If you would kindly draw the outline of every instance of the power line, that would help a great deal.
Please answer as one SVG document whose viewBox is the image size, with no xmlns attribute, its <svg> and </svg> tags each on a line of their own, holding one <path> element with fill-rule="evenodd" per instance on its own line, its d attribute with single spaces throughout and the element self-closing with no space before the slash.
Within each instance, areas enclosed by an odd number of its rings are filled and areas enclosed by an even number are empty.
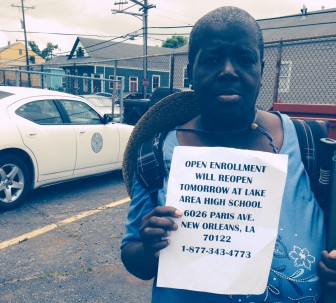
<svg viewBox="0 0 336 303">
<path fill-rule="evenodd" d="M 336 22 L 330 21 L 332 22 L 324 22 L 311 24 L 301 25 L 295 25 L 280 27 L 273 27 L 265 28 L 261 29 L 264 31 L 267 30 L 289 28 L 293 28 L 303 26 L 308 26 L 327 25 L 332 24 L 336 23 Z M 147 32 L 148 36 L 170 36 L 175 35 L 188 36 L 191 34 L 189 33 L 151 33 Z M 116 37 L 107 41 L 103 41 L 89 46 L 86 48 L 89 48 L 112 41 L 119 38 L 125 38 L 123 37 L 133 34 L 131 33 L 122 36 Z M 152 29 L 156 28 L 158 29 L 161 28 L 180 28 L 180 26 L 176 27 L 147 27 Z M 185 28 L 190 26 L 181 26 L 181 28 Z M 114 45 L 110 45 L 105 47 L 103 48 L 106 48 Z M 130 40 L 130 37 L 129 39 L 125 39 L 124 41 Z M 63 52 L 59 54 L 66 53 L 68 52 Z M 150 38 L 154 40 L 156 39 L 154 38 Z M 97 49 L 98 50 L 102 48 Z M 140 34 L 139 37 L 141 36 Z"/>
<path fill-rule="evenodd" d="M 18 57 L 18 58 L 7 61 L 7 63 L 10 62 L 14 62 L 18 61 L 22 62 L 22 60 L 19 60 L 25 58 L 25 56 L 21 56 L 23 57 Z M 109 47 L 112 46 L 117 45 L 126 41 L 130 39 L 128 38 L 125 39 L 121 41 L 119 41 L 113 44 L 109 45 Z M 105 60 L 103 61 L 116 60 L 114 59 L 104 57 L 95 56 L 95 58 L 102 59 L 107 59 Z M 46 64 L 50 65 L 54 65 L 53 64 L 51 64 L 46 62 Z M 104 48 L 99 48 L 98 50 L 105 48 L 107 47 L 102 47 Z M 92 62 L 90 61 L 89 62 L 85 62 L 87 65 L 87 63 L 91 63 Z M 91 45 L 89 46 L 87 47 L 89 47 L 93 46 Z M 91 61 L 93 62 L 95 62 L 95 61 Z M 59 65 L 57 64 L 56 64 L 55 65 Z"/>
<path fill-rule="evenodd" d="M 27 56 L 22 56 L 14 59 L 8 60 L 7 59 L 6 64 L 10 62 L 15 62 L 20 61 L 18 62 L 23 62 L 26 60 L 21 60 L 19 59 L 23 59 Z"/>
<path fill-rule="evenodd" d="M 189 33 L 148 33 L 148 35 L 164 36 L 180 35 L 188 36 L 191 34 Z"/>
<path fill-rule="evenodd" d="M 27 34 L 40 34 L 53 35 L 70 36 L 80 36 L 95 37 L 108 38 L 112 37 L 116 37 L 118 36 L 106 35 L 97 35 L 91 34 L 93 35 L 88 34 L 70 33 L 44 32 L 31 31 L 27 31 Z M 13 30 L 6 30 L 0 29 L 0 32 L 9 32 L 16 33 L 20 33 L 23 31 Z"/>
<path fill-rule="evenodd" d="M 137 32 L 133 32 L 125 35 L 119 36 L 90 35 L 85 34 L 71 33 L 59 33 L 37 32 L 27 32 L 25 33 L 36 34 L 41 34 L 60 35 L 67 36 L 74 35 L 72 36 L 92 37 L 96 37 L 103 38 L 112 37 L 111 39 L 98 42 L 87 47 L 89 49 L 112 41 L 130 36 Z M 294 28 L 306 26 L 314 26 L 335 24 L 335 21 L 328 22 L 312 23 L 307 24 L 293 25 L 278 27 L 269 27 L 261 29 L 264 31 L 269 30 L 273 30 L 290 28 Z M 187 25 L 183 26 L 159 26 L 147 27 L 147 29 L 157 29 L 161 30 L 170 29 L 175 29 L 192 28 L 192 26 Z M 147 32 L 147 36 L 159 36 L 182 35 L 187 36 L 191 33 L 157 33 L 155 32 L 151 33 Z M 105 48 L 124 42 L 132 39 L 131 38 L 125 39 L 121 42 L 118 42 L 114 44 L 107 45 L 101 48 L 97 48 L 96 51 Z M 21 32 L 23 31 L 1 30 L 0 32 Z M 65 52 L 57 53 L 60 55 L 68 53 L 69 52 Z M 315 14 L 324 14 L 329 12 L 320 12 Z M 261 21 L 266 21 L 270 19 L 262 19 Z M 137 34 L 138 38 L 142 36 Z M 139 29 L 144 31 L 144 28 Z M 155 40 L 160 40 L 159 38 Z M 156 38 L 150 38 L 155 39 Z"/>
<path fill-rule="evenodd" d="M 128 33 L 128 34 L 112 38 L 108 40 L 104 40 L 90 45 L 85 48 L 86 50 L 94 47 L 100 45 L 113 41 L 117 39 L 125 38 L 127 38 L 123 40 L 123 41 L 112 44 L 110 44 L 100 48 L 94 49 L 94 51 L 96 51 L 113 46 L 121 43 L 131 39 L 131 38 L 127 36 L 129 36 L 133 33 L 132 31 L 132 33 Z M 60 52 L 62 53 L 57 53 L 60 54 L 64 54 L 69 52 Z"/>
<path fill-rule="evenodd" d="M 148 29 L 167 29 L 182 28 L 191 28 L 194 26 L 190 25 L 185 25 L 187 26 L 168 26 L 152 27 L 148 27 Z"/>
<path fill-rule="evenodd" d="M 47 32 L 31 31 L 27 31 L 27 34 L 42 34 L 51 35 L 72 36 L 92 37 L 107 38 L 116 38 L 125 36 L 126 35 L 121 36 L 103 35 L 94 34 L 72 33 Z M 334 24 L 336 23 L 336 21 L 332 21 L 328 22 L 324 22 L 314 23 L 295 25 L 284 26 L 280 27 L 276 27 L 262 28 L 262 30 L 280 29 L 287 28 L 309 26 L 325 25 Z M 187 28 L 191 28 L 194 26 L 158 26 L 156 27 L 146 27 L 149 29 L 172 29 Z M 0 32 L 5 32 L 20 33 L 23 31 L 14 30 L 10 30 L 0 29 Z M 164 35 L 171 35 L 171 33 L 167 33 L 165 34 L 161 34 Z M 268 19 L 264 19 L 262 20 L 266 20 Z"/>
<path fill-rule="evenodd" d="M 128 37 L 126 36 L 130 36 L 134 33 L 132 32 L 121 36 L 115 37 L 108 40 L 105 40 L 101 42 L 97 42 L 96 44 L 93 44 L 87 47 L 88 48 L 89 48 L 99 45 L 113 41 L 117 39 L 124 38 Z M 111 46 L 109 45 L 105 47 L 104 48 Z M 131 38 L 127 38 L 126 40 L 130 39 Z"/>
<path fill-rule="evenodd" d="M 94 49 L 94 51 L 96 51 L 113 46 L 124 42 L 132 39 L 131 37 L 134 32 L 133 32 L 120 36 L 116 36 L 108 40 L 99 40 L 99 42 L 90 45 L 85 48 L 88 49 L 89 49 L 94 47 L 100 45 L 119 39 L 125 38 L 124 40 L 120 42 L 120 41 L 113 44 L 110 44 L 100 48 Z M 66 51 L 62 52 L 58 52 L 57 55 L 60 55 L 69 53 L 69 51 Z M 88 36 L 90 36 L 89 34 Z M 111 37 L 110 35 L 109 37 Z"/>
</svg>

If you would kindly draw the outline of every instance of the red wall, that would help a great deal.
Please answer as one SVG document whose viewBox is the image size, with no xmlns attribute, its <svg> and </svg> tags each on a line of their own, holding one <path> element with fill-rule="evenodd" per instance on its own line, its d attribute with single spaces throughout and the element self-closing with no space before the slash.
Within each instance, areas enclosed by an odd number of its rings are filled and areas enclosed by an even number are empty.
<svg viewBox="0 0 336 303">
<path fill-rule="evenodd" d="M 329 137 L 336 140 L 336 104 L 304 104 L 282 103 L 274 103 L 271 111 L 278 111 L 282 113 L 287 114 L 293 118 L 306 119 L 325 120 L 329 121 Z"/>
</svg>

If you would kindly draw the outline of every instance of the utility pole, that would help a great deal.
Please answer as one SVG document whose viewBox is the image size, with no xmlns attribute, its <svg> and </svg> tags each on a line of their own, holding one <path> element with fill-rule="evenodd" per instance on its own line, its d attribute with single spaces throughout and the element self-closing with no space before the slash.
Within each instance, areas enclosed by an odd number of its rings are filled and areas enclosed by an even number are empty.
<svg viewBox="0 0 336 303">
<path fill-rule="evenodd" d="M 28 72 L 27 77 L 28 75 L 28 84 L 29 88 L 31 86 L 31 82 L 29 70 L 29 64 L 28 49 L 28 45 L 26 29 L 25 20 L 25 9 L 32 9 L 36 8 L 34 6 L 30 7 L 25 7 L 24 4 L 24 0 L 21 0 L 21 6 L 19 6 L 12 4 L 12 7 L 17 7 L 22 9 L 22 25 L 24 32 L 25 51 L 26 61 L 26 68 Z"/>
<path fill-rule="evenodd" d="M 148 63 L 147 59 L 148 53 L 148 44 L 147 40 L 148 36 L 148 10 L 157 6 L 149 4 L 148 5 L 148 0 L 143 0 L 143 2 L 142 2 L 135 0 L 129 0 L 132 2 L 136 5 L 140 6 L 139 10 L 144 12 L 142 14 L 138 13 L 128 12 L 126 10 L 134 6 L 134 5 L 124 9 L 122 9 L 123 4 L 128 4 L 128 1 L 115 2 L 114 4 L 119 6 L 119 10 L 116 10 L 112 9 L 112 14 L 121 13 L 132 15 L 136 17 L 142 17 L 143 27 L 143 81 L 142 79 L 143 94 L 145 99 L 147 94 L 147 89 L 149 82 L 147 78 L 147 72 L 148 66 L 147 68 Z"/>
</svg>

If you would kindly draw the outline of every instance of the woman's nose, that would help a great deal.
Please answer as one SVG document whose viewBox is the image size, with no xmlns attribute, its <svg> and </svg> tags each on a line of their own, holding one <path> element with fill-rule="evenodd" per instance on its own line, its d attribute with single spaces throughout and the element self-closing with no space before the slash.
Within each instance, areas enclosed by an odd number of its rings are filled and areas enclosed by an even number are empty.
<svg viewBox="0 0 336 303">
<path fill-rule="evenodd" d="M 236 72 L 235 66 L 234 65 L 232 61 L 228 58 L 222 63 L 221 70 L 219 76 L 219 77 L 223 78 L 237 78 L 238 76 Z"/>
</svg>

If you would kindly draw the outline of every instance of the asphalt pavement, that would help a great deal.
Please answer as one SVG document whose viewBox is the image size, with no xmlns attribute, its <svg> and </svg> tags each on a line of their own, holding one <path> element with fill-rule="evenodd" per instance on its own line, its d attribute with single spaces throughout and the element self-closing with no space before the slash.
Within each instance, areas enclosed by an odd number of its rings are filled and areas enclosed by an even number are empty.
<svg viewBox="0 0 336 303">
<path fill-rule="evenodd" d="M 134 277 L 126 271 L 120 259 L 120 242 L 124 232 L 124 225 L 129 205 L 126 190 L 120 172 L 104 175 L 61 184 L 37 190 L 31 195 L 26 204 L 19 208 L 11 211 L 0 213 L 0 303 L 62 303 L 66 302 L 119 303 L 149 303 L 151 296 L 151 281 L 142 281 Z"/>
</svg>

